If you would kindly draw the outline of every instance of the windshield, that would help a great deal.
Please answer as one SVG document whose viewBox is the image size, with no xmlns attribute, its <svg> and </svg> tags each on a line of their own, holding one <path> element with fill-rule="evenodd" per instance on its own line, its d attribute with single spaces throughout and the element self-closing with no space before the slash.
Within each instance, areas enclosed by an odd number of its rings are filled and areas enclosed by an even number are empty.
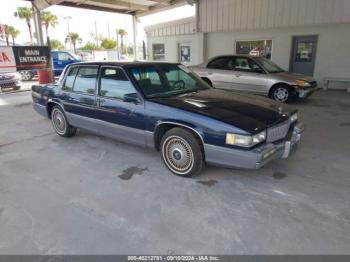
<svg viewBox="0 0 350 262">
<path fill-rule="evenodd" d="M 261 57 L 257 58 L 254 59 L 269 73 L 275 73 L 284 72 L 284 70 L 277 65 L 275 63 L 268 59 Z"/>
<path fill-rule="evenodd" d="M 181 94 L 188 93 L 210 88 L 207 84 L 195 75 L 189 69 L 184 66 L 180 65 L 165 65 L 157 65 L 159 66 L 150 65 L 134 67 L 130 68 L 131 75 L 134 77 L 142 91 L 147 98 L 166 97 L 175 96 Z"/>
</svg>

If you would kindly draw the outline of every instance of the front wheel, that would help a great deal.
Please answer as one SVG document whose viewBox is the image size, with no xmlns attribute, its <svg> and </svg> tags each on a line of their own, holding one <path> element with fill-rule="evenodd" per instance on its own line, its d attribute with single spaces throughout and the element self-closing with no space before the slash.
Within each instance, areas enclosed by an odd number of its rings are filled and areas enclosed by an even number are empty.
<svg viewBox="0 0 350 262">
<path fill-rule="evenodd" d="M 200 141 L 190 132 L 182 128 L 173 128 L 166 132 L 161 141 L 161 151 L 163 160 L 168 169 L 178 176 L 186 177 L 190 177 L 199 174 L 204 165 L 203 154 L 201 148 Z"/>
<path fill-rule="evenodd" d="M 76 128 L 73 127 L 69 124 L 63 111 L 59 106 L 54 106 L 51 112 L 51 119 L 53 127 L 57 134 L 64 137 L 69 137 L 74 136 L 76 132 Z"/>
<path fill-rule="evenodd" d="M 292 98 L 293 94 L 291 89 L 292 88 L 287 85 L 277 85 L 271 89 L 270 94 L 270 98 L 271 98 L 279 102 L 285 103 L 289 102 Z"/>
<path fill-rule="evenodd" d="M 32 72 L 30 71 L 20 71 L 21 77 L 22 80 L 24 81 L 28 81 L 32 80 L 34 76 Z"/>
</svg>

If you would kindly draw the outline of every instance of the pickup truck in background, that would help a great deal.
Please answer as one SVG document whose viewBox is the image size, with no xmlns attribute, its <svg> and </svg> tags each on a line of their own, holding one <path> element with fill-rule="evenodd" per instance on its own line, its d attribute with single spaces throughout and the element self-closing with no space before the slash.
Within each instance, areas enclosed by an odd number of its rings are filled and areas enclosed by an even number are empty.
<svg viewBox="0 0 350 262">
<path fill-rule="evenodd" d="M 53 59 L 53 67 L 54 75 L 58 76 L 59 75 L 61 74 L 63 70 L 67 65 L 81 61 L 80 57 L 68 51 L 53 51 L 52 50 L 51 55 Z M 31 70 L 27 70 L 19 71 L 20 74 L 23 81 L 29 81 L 33 79 L 37 74 L 37 69 L 33 69 Z"/>
</svg>

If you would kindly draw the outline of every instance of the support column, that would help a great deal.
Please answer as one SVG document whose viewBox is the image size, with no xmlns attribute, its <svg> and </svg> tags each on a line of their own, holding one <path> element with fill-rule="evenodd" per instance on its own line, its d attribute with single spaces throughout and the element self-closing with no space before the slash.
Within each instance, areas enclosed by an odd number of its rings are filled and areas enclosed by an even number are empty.
<svg viewBox="0 0 350 262">
<path fill-rule="evenodd" d="M 134 60 L 137 60 L 137 19 L 136 15 L 133 15 L 132 18 L 133 34 L 133 48 Z"/>
<path fill-rule="evenodd" d="M 33 17 L 35 28 L 35 29 L 38 45 L 44 45 L 43 35 L 42 24 L 40 9 L 32 2 Z"/>
</svg>

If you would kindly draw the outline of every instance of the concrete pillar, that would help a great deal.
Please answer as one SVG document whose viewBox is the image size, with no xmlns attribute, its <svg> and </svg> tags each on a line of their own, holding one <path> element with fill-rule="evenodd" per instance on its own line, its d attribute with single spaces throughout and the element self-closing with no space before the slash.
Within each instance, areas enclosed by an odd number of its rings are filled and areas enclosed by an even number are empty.
<svg viewBox="0 0 350 262">
<path fill-rule="evenodd" d="M 35 30 L 37 38 L 38 45 L 43 45 L 45 44 L 43 38 L 44 40 L 43 36 L 42 23 L 40 9 L 32 2 L 33 17 L 35 28 Z"/>
<path fill-rule="evenodd" d="M 134 60 L 137 60 L 137 19 L 136 15 L 133 15 L 132 18 L 133 34 L 133 48 Z"/>
</svg>

